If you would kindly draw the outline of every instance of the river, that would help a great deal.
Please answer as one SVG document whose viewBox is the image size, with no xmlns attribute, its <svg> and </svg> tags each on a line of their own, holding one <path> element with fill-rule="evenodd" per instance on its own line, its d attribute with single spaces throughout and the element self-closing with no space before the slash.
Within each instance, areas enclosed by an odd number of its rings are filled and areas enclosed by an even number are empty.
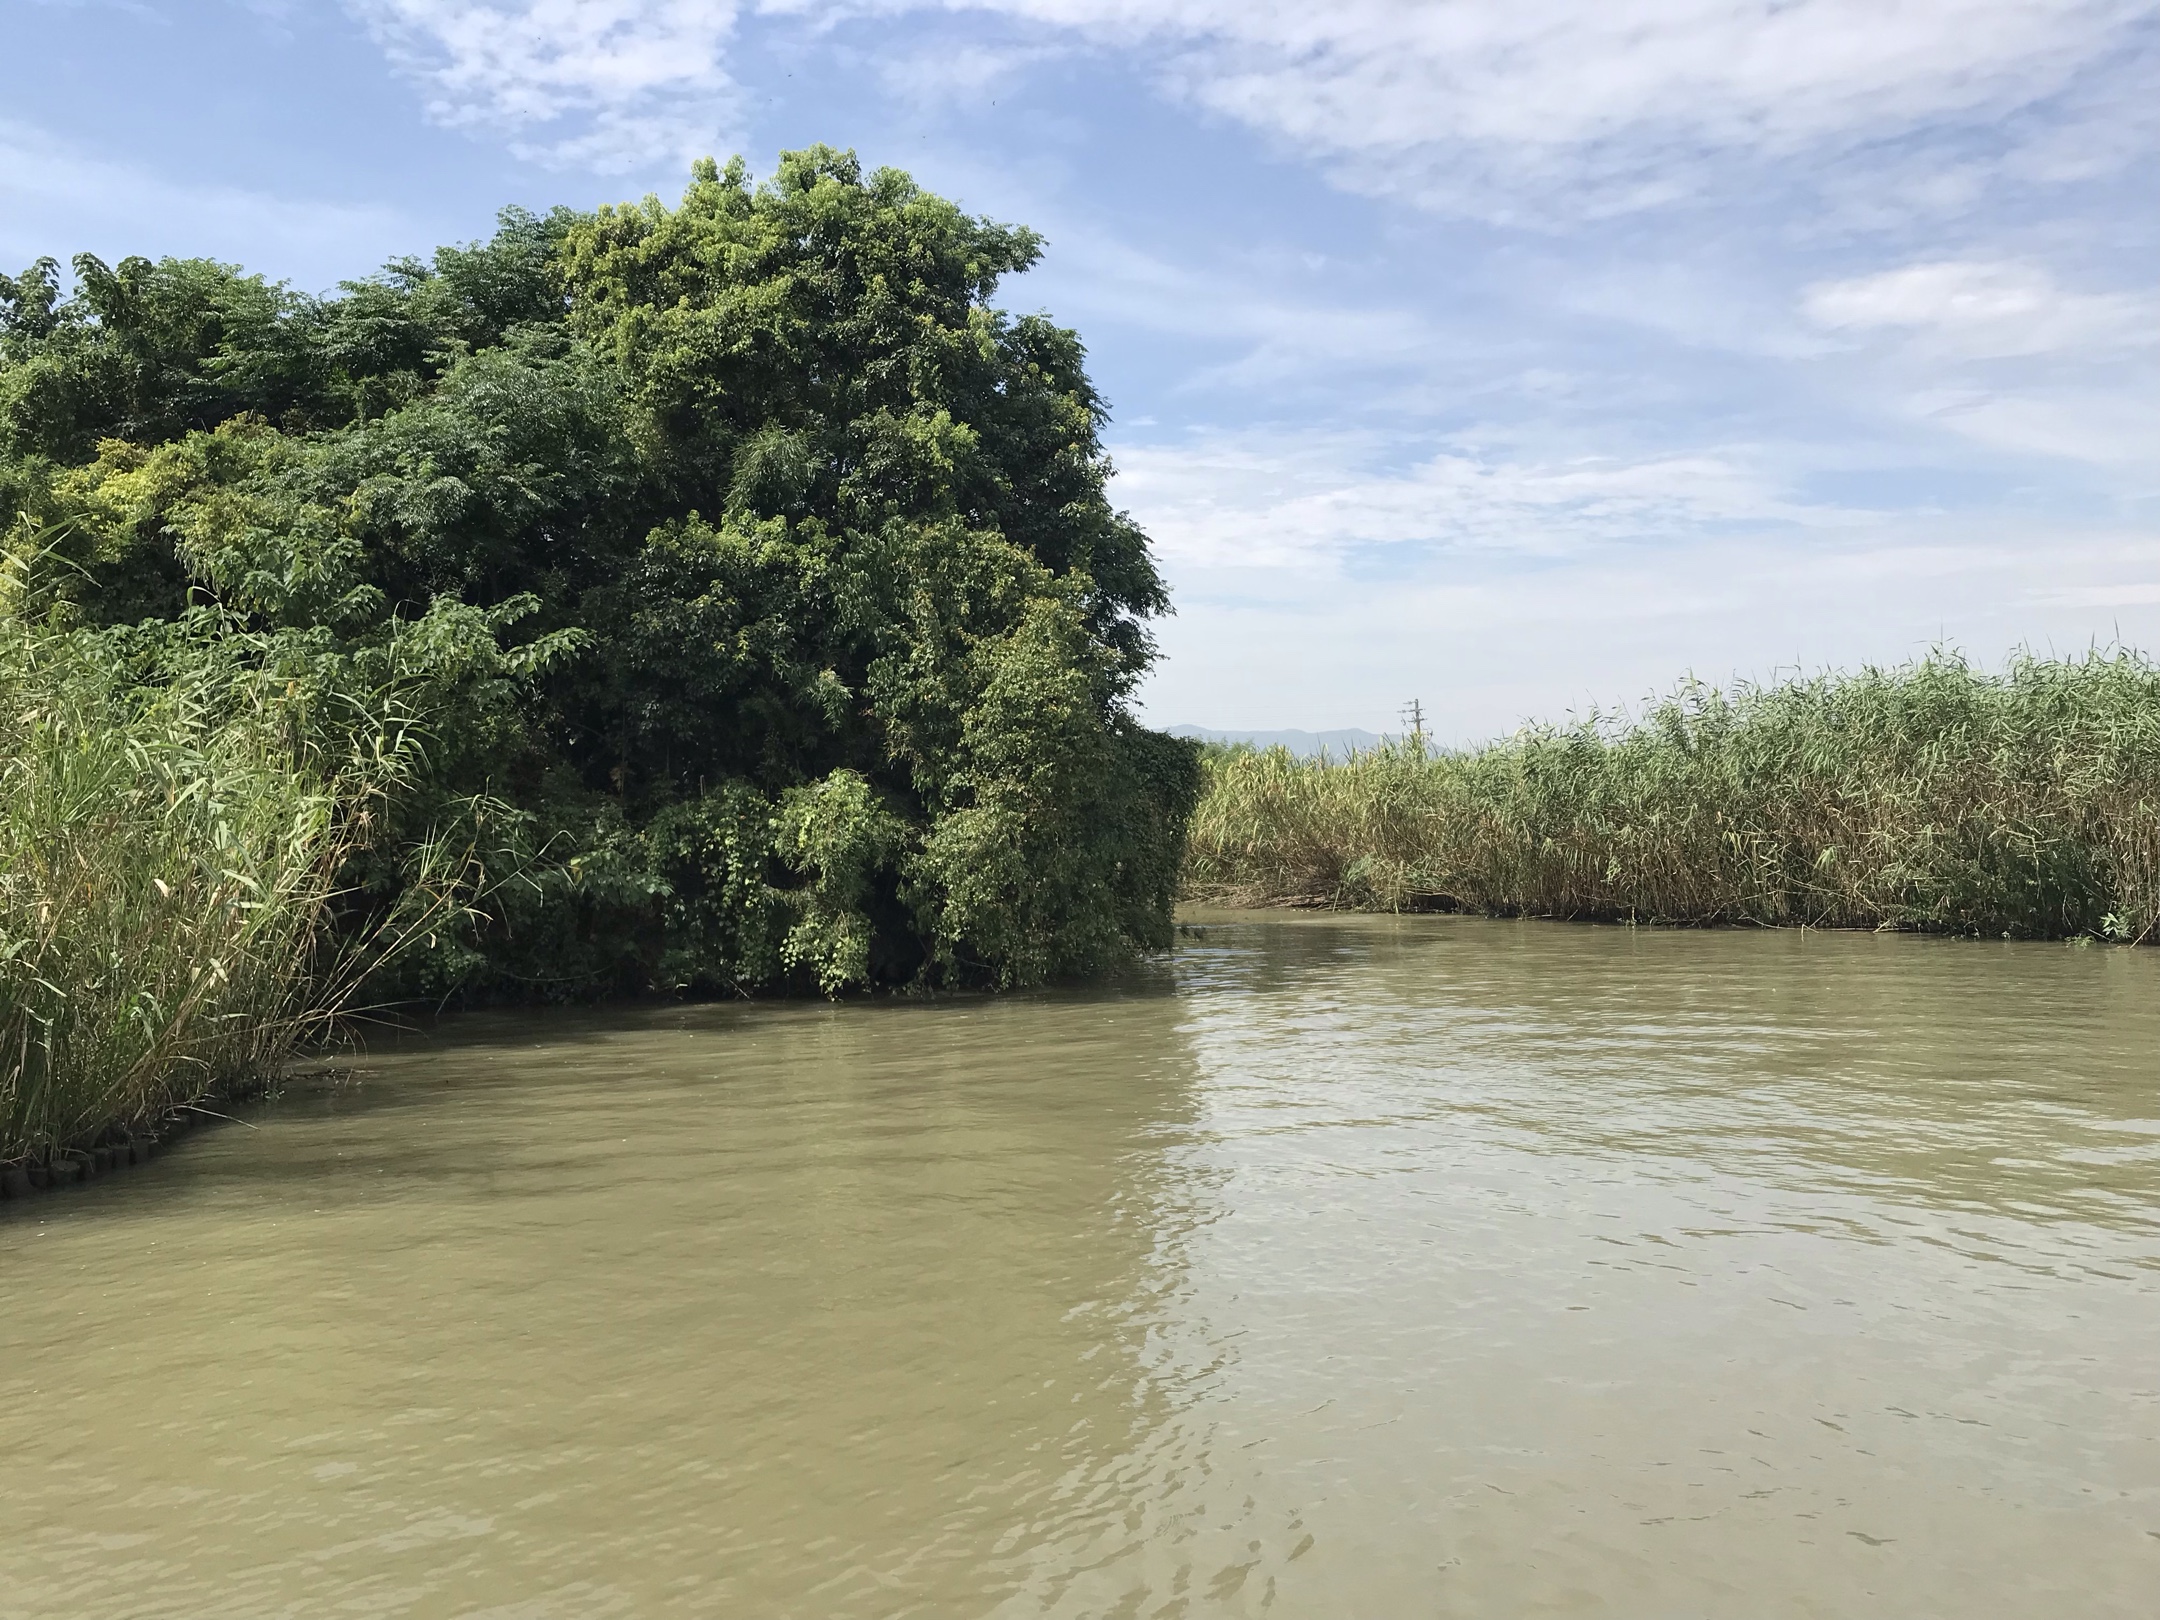
<svg viewBox="0 0 2160 1620">
<path fill-rule="evenodd" d="M 292 1081 L 279 1098 L 143 1167 L 0 1213 L 0 1616 L 276 1616 L 1213 1617 L 2147 1617 L 2160 1607 L 2160 951 L 1836 935 L 1641 931 L 1477 920 L 1215 916 L 1165 964 L 1106 990 L 847 1005 L 749 1004 L 457 1017 Z"/>
</svg>

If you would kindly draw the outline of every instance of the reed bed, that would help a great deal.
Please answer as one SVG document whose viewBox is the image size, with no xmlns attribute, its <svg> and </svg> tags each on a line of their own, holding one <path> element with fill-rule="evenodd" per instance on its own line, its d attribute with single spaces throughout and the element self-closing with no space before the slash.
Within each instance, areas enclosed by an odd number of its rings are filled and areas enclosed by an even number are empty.
<svg viewBox="0 0 2160 1620">
<path fill-rule="evenodd" d="M 1301 761 L 1280 750 L 1213 752 L 1186 856 L 1186 894 L 1230 903 L 1475 911 L 1495 914 L 1693 924 L 1891 928 L 2028 937 L 2094 936 L 2142 942 L 2160 926 L 2160 670 L 2140 654 L 2118 650 L 2069 661 L 2022 656 L 1997 675 L 1945 654 L 1904 666 L 1723 691 L 1687 684 L 1632 722 L 1595 717 L 1569 726 L 1536 726 L 1477 750 L 1433 752 L 1409 742 L 1333 761 Z"/>
<path fill-rule="evenodd" d="M 45 633 L 11 616 L 0 620 L 0 1163 L 46 1160 L 118 1135 L 152 1133 L 171 1112 L 263 1085 L 341 990 L 341 972 L 321 947 L 340 868 L 365 831 L 371 788 L 367 772 L 327 768 L 296 738 L 283 684 L 264 673 L 205 665 L 200 679 L 132 687 L 92 637 Z"/>
</svg>

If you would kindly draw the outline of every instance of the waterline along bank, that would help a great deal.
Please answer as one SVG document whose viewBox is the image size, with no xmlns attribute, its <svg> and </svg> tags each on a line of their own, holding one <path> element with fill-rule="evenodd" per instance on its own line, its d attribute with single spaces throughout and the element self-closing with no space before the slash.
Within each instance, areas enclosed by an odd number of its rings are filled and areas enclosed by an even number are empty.
<svg viewBox="0 0 2160 1620">
<path fill-rule="evenodd" d="M 1299 761 L 1281 751 L 1212 750 L 1183 868 L 1187 896 L 1240 903 L 1388 910 L 1448 909 L 1584 920 L 1866 928 L 2146 942 L 2160 913 L 2160 669 L 2126 651 L 2074 660 L 2019 659 L 1998 675 L 1940 655 L 1907 667 L 1723 693 L 1688 687 L 1631 724 L 1536 728 L 1466 753 L 1393 745 L 1338 761 Z M 0 1161 L 24 1187 L 116 1148 L 136 1153 L 187 1105 L 264 1085 L 339 996 L 320 939 L 341 870 L 366 830 L 356 810 L 394 776 L 398 751 L 379 717 L 344 765 L 290 753 L 282 686 L 243 670 L 146 693 L 117 685 L 107 642 L 11 630 L 0 672 L 8 701 L 5 814 L 0 814 Z"/>
<path fill-rule="evenodd" d="M 762 182 L 740 161 L 694 163 L 680 203 L 504 211 L 491 239 L 398 259 L 319 298 L 213 259 L 40 259 L 0 283 L 0 631 L 82 663 L 80 718 L 28 697 L 9 714 L 24 810 L 1 848 L 0 1163 L 66 1156 L 184 1097 L 255 1084 L 344 989 L 324 964 L 365 964 L 367 1002 L 426 1006 L 1027 986 L 1107 975 L 1168 944 L 1197 750 L 1140 724 L 1128 701 L 1155 656 L 1147 623 L 1170 605 L 1146 535 L 1109 503 L 1102 402 L 1077 332 L 995 304 L 999 282 L 1037 263 L 1035 233 L 970 215 L 896 171 L 821 145 L 786 154 Z M 397 778 L 355 798 L 324 773 L 379 738 L 401 750 Z M 386 919 L 401 923 L 399 951 L 371 948 Z"/>
<path fill-rule="evenodd" d="M 1722 690 L 1687 684 L 1633 721 L 1532 727 L 1481 749 L 1434 752 L 1412 741 L 1334 760 L 1299 761 L 1282 751 L 1214 750 L 1188 844 L 1186 894 L 1238 904 L 1451 910 L 1589 920 L 1900 929 L 2032 938 L 2086 936 L 2141 943 L 2160 921 L 2160 669 L 2139 653 L 2117 650 L 2076 659 L 2016 658 L 1998 675 L 1942 653 L 1903 667 Z"/>
</svg>

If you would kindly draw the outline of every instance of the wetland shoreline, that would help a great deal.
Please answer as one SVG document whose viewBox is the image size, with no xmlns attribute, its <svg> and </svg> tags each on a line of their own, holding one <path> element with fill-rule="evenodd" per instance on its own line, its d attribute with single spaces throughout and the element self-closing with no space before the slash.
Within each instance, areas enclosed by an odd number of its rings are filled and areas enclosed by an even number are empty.
<svg viewBox="0 0 2160 1620">
<path fill-rule="evenodd" d="M 2145 942 L 2160 925 L 2160 668 L 2139 654 L 2119 651 L 2063 660 L 2016 658 L 1998 675 L 1944 653 L 1907 666 L 1725 691 L 1688 684 L 1634 720 L 1596 716 L 1568 726 L 1535 726 L 1484 747 L 1438 751 L 1417 738 L 1335 760 L 1212 747 L 1182 871 L 1186 897 L 1232 903 L 1669 924 L 1784 926 Z"/>
</svg>

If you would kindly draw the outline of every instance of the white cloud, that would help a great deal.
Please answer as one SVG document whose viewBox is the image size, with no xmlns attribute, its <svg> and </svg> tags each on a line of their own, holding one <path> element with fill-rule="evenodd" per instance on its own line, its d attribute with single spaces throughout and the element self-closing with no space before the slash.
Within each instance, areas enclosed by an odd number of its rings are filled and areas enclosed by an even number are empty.
<svg viewBox="0 0 2160 1620">
<path fill-rule="evenodd" d="M 1357 190 L 1411 193 L 1442 207 L 1502 218 L 1622 212 L 1698 193 L 1724 162 L 1838 152 L 1944 127 L 1966 127 L 1997 141 L 2043 143 L 2058 114 L 2011 133 L 2006 121 L 2053 99 L 2094 68 L 2121 67 L 2145 47 L 2139 30 L 2160 12 L 2154 0 L 1612 0 L 1441 0 L 1415 5 L 1389 0 L 938 0 L 946 10 L 1017 17 L 1158 57 L 1160 79 L 1176 93 L 1327 161 Z M 2133 155 L 2087 140 L 2080 172 Z M 1971 201 L 1979 182 L 1970 174 L 1939 206 Z M 2064 168 L 2058 147 L 2046 161 L 2023 166 L 2033 179 Z M 924 0 L 869 0 L 887 13 L 917 10 Z"/>
<path fill-rule="evenodd" d="M 1863 353 L 1862 370 L 1877 398 L 1899 404 L 1909 418 L 2002 453 L 2132 470 L 2150 465 L 2154 443 L 2160 443 L 2160 377 L 2153 372 L 2154 346 L 2160 338 L 2160 297 L 2149 291 L 2076 292 L 2038 264 L 2022 261 L 1944 260 L 1814 284 L 1799 300 L 1806 318 Z"/>
<path fill-rule="evenodd" d="M 1314 570 L 1334 574 L 1360 553 L 1409 546 L 1425 565 L 1437 554 L 1562 558 L 1633 540 L 1678 541 L 1709 530 L 1849 527 L 1854 517 L 1834 507 L 1795 504 L 1745 452 L 1712 450 L 1627 460 L 1599 455 L 1561 458 L 1492 454 L 1458 443 L 1403 466 L 1388 467 L 1382 442 L 1359 435 L 1263 431 L 1201 435 L 1173 444 L 1118 446 L 1114 498 L 1133 512 L 1171 567 Z"/>
<path fill-rule="evenodd" d="M 983 7 L 1076 27 L 1114 41 L 1154 40 L 1182 48 L 1168 68 L 1174 82 L 1201 103 L 1324 152 L 1387 158 L 1429 149 L 1474 160 L 1494 184 L 1572 186 L 1610 182 L 1647 197 L 1685 183 L 1684 163 L 1701 150 L 1784 152 L 1895 135 L 1942 119 L 1991 118 L 2056 94 L 2082 69 L 2122 45 L 2126 28 L 2155 11 L 2149 0 L 1745 0 L 1517 0 L 1505 5 L 1479 0 L 1408 6 L 1397 0 L 1340 0 L 1323 8 L 1300 0 L 991 0 Z"/>
<path fill-rule="evenodd" d="M 584 163 L 674 160 L 694 133 L 724 124 L 734 99 L 723 59 L 743 14 L 786 15 L 829 31 L 868 15 L 976 14 L 1139 56 L 1169 91 L 1333 163 L 1360 189 L 1413 191 L 1437 203 L 1489 214 L 1616 211 L 1691 193 L 1721 159 L 1847 148 L 1947 123 L 1990 128 L 2057 95 L 2090 69 L 2138 50 L 2136 29 L 2160 13 L 2160 0 L 1612 0 L 1428 0 L 957 0 L 352 0 L 405 65 L 431 84 L 439 117 L 504 126 L 530 151 Z M 1009 45 L 957 47 L 944 76 L 954 90 L 991 83 L 1015 62 Z M 595 121 L 586 135 L 536 141 L 534 128 L 577 117 Z"/>
<path fill-rule="evenodd" d="M 513 152 L 529 159 L 600 172 L 618 172 L 705 154 L 733 137 L 736 96 L 724 59 L 737 25 L 733 0 L 355 0 L 354 6 L 397 62 L 430 88 L 430 114 L 447 123 L 491 126 L 510 134 Z"/>
<path fill-rule="evenodd" d="M 2149 385 L 2143 392 L 2038 384 L 2018 389 L 1931 390 L 1914 394 L 1907 402 L 1912 413 L 1989 448 L 2017 455 L 2115 467 L 2142 476 L 2150 490 L 2155 446 L 2160 444 L 2160 399 Z"/>
<path fill-rule="evenodd" d="M 2157 303 L 2149 294 L 2077 293 L 2064 289 L 2044 267 L 2016 262 L 1938 261 L 1818 284 L 1806 289 L 1801 304 L 1808 317 L 1823 328 L 1848 331 L 1895 329 L 1927 337 L 1934 352 L 1946 357 L 1999 358 L 2153 341 Z"/>
</svg>

